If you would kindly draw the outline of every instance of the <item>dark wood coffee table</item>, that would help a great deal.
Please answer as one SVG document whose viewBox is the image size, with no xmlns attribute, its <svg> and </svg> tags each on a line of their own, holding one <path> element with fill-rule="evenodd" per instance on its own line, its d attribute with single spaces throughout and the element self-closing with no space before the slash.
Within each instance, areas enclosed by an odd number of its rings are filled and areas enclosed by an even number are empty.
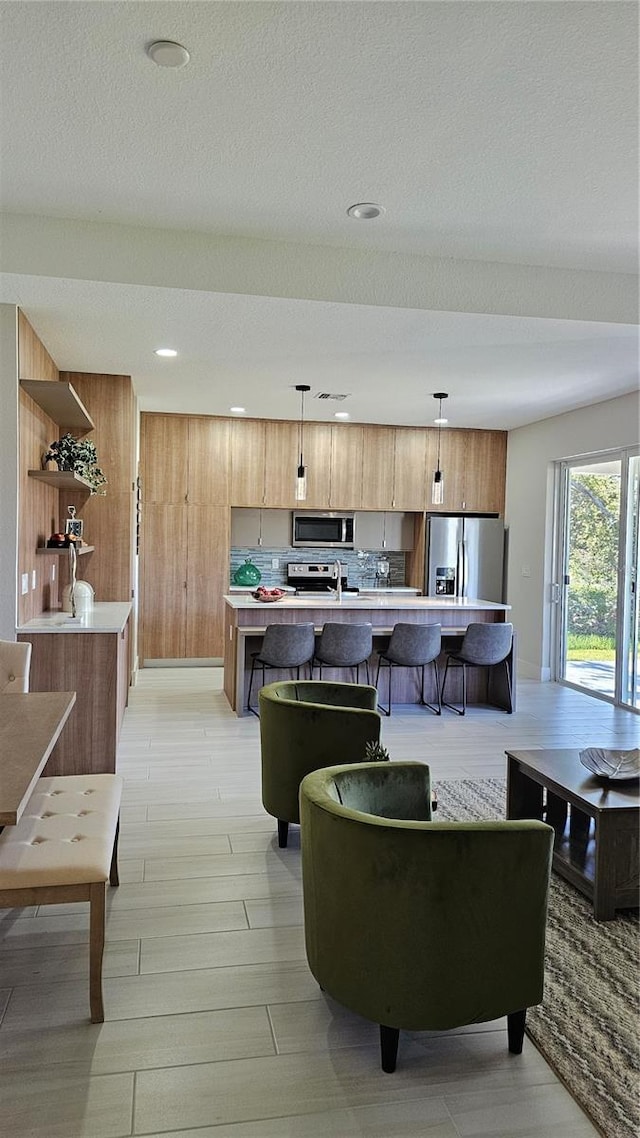
<svg viewBox="0 0 640 1138">
<path fill-rule="evenodd" d="M 592 900 L 595 918 L 602 921 L 613 919 L 616 908 L 638 907 L 640 884 L 639 849 L 640 803 L 638 781 L 608 781 L 594 776 L 580 763 L 578 749 L 541 750 L 507 751 L 507 817 L 511 819 L 535 818 L 547 821 L 555 830 L 553 865 L 556 872 Z"/>
</svg>

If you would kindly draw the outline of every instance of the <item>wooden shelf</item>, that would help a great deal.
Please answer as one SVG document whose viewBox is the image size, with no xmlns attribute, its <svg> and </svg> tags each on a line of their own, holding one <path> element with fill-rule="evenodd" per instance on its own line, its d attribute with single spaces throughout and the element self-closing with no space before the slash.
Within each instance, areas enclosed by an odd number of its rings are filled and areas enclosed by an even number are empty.
<svg viewBox="0 0 640 1138">
<path fill-rule="evenodd" d="M 60 426 L 73 430 L 78 434 L 86 434 L 96 426 L 71 384 L 67 382 L 21 379 L 20 385 L 42 409 Z"/>
<path fill-rule="evenodd" d="M 58 555 L 67 554 L 69 550 L 69 546 L 61 547 L 44 547 L 40 546 L 36 548 L 37 555 L 50 554 Z M 80 547 L 76 546 L 76 552 L 78 556 L 89 553 L 94 551 L 95 547 L 91 545 L 85 545 Z"/>
<path fill-rule="evenodd" d="M 28 470 L 28 476 L 45 482 L 61 490 L 78 491 L 91 490 L 91 484 L 79 475 L 71 471 L 47 470 Z"/>
</svg>

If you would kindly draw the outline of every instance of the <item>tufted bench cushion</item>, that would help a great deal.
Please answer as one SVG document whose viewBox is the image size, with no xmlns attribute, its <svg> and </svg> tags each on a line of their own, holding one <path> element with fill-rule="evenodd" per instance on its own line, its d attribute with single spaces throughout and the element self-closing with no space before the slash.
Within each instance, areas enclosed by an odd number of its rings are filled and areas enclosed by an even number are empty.
<svg viewBox="0 0 640 1138">
<path fill-rule="evenodd" d="M 122 779 L 112 773 L 82 776 L 62 776 L 40 779 L 17 825 L 6 827 L 0 833 L 0 908 L 90 900 L 90 996 L 92 1020 L 100 1023 L 104 1018 L 102 996 L 102 957 L 104 948 L 105 898 L 106 882 L 117 885 L 117 845 Z"/>
<path fill-rule="evenodd" d="M 35 886 L 104 882 L 109 880 L 113 846 L 119 813 L 122 779 L 116 775 L 101 774 L 89 776 L 64 776 L 40 779 L 17 825 L 5 828 L 0 835 L 0 889 Z"/>
</svg>

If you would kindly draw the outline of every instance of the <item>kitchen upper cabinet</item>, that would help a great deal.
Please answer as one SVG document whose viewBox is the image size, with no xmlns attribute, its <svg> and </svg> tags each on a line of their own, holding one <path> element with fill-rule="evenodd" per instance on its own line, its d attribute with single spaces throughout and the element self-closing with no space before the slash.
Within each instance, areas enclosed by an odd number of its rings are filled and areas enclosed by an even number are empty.
<svg viewBox="0 0 640 1138">
<path fill-rule="evenodd" d="M 429 507 L 431 472 L 427 472 L 427 442 L 429 431 L 425 428 L 395 428 L 394 479 L 392 508 L 420 512 Z"/>
<path fill-rule="evenodd" d="M 437 467 L 437 429 L 428 429 L 427 448 L 427 477 L 426 481 L 427 501 L 427 510 L 437 512 L 464 511 L 464 471 L 466 438 L 467 432 L 461 429 L 445 428 L 441 431 L 440 456 L 440 467 L 444 482 L 444 502 L 438 506 L 431 504 L 431 492 L 433 475 Z"/>
<path fill-rule="evenodd" d="M 265 428 L 265 448 L 264 493 L 262 499 L 265 506 L 282 507 L 292 507 L 294 503 L 294 494 L 296 475 L 299 458 L 299 426 L 295 422 L 267 421 Z"/>
<path fill-rule="evenodd" d="M 265 489 L 265 462 L 266 424 L 264 420 L 237 420 L 230 421 L 230 506 L 254 506 L 263 504 Z"/>
<path fill-rule="evenodd" d="M 189 432 L 188 417 L 179 415 L 169 415 L 145 413 L 141 415 L 141 441 L 142 496 L 145 503 L 177 504 L 186 502 L 188 491 Z"/>
<path fill-rule="evenodd" d="M 465 437 L 463 500 L 465 510 L 476 512 L 487 512 L 504 513 L 504 504 L 506 469 L 506 445 L 507 435 L 505 431 L 466 430 Z"/>
<path fill-rule="evenodd" d="M 223 596 L 228 586 L 229 560 L 229 509 L 224 507 L 188 504 L 187 512 L 186 604 L 185 615 L 185 658 L 221 658 L 224 652 L 223 637 Z"/>
<path fill-rule="evenodd" d="M 311 422 L 304 425 L 303 456 L 307 474 L 307 496 L 304 502 L 294 503 L 294 507 L 309 509 L 329 509 L 331 501 L 331 465 L 332 443 L 332 424 Z"/>
<path fill-rule="evenodd" d="M 364 428 L 356 425 L 332 425 L 330 508 L 358 509 L 362 503 L 363 457 L 364 445 Z"/>
<path fill-rule="evenodd" d="M 395 508 L 394 495 L 394 472 L 396 449 L 395 428 L 368 426 L 363 429 L 362 493 L 361 504 L 363 509 L 374 510 Z"/>
<path fill-rule="evenodd" d="M 231 513 L 231 548 L 284 548 L 291 546 L 292 532 L 292 512 L 288 510 L 247 508 L 232 508 Z"/>
<path fill-rule="evenodd" d="M 228 420 L 204 416 L 188 416 L 188 474 L 187 483 L 188 503 L 196 505 L 227 506 L 229 501 L 230 431 L 230 424 Z"/>
<path fill-rule="evenodd" d="M 399 551 L 413 549 L 413 516 L 402 512 L 361 511 L 356 513 L 355 524 L 355 544 L 357 548 L 369 551 Z"/>
</svg>

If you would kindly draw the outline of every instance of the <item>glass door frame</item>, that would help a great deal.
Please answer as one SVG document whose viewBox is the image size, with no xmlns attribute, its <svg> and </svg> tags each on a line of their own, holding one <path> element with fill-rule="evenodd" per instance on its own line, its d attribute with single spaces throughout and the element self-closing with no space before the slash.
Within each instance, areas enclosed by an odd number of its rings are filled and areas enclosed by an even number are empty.
<svg viewBox="0 0 640 1138">
<path fill-rule="evenodd" d="M 554 577 L 551 586 L 554 677 L 557 682 L 601 700 L 638 712 L 639 708 L 623 700 L 623 681 L 628 663 L 628 647 L 625 643 L 625 636 L 631 625 L 631 583 L 637 590 L 638 584 L 631 567 L 632 541 L 629 507 L 630 462 L 640 454 L 638 447 L 629 447 L 577 456 L 555 462 L 555 500 L 553 542 Z M 619 518 L 614 691 L 613 696 L 577 684 L 565 678 L 568 586 L 566 579 L 568 554 L 567 540 L 569 523 L 570 489 L 570 473 L 572 469 L 612 461 L 621 461 L 620 513 Z M 635 604 L 640 603 L 640 599 L 636 593 Z"/>
</svg>

